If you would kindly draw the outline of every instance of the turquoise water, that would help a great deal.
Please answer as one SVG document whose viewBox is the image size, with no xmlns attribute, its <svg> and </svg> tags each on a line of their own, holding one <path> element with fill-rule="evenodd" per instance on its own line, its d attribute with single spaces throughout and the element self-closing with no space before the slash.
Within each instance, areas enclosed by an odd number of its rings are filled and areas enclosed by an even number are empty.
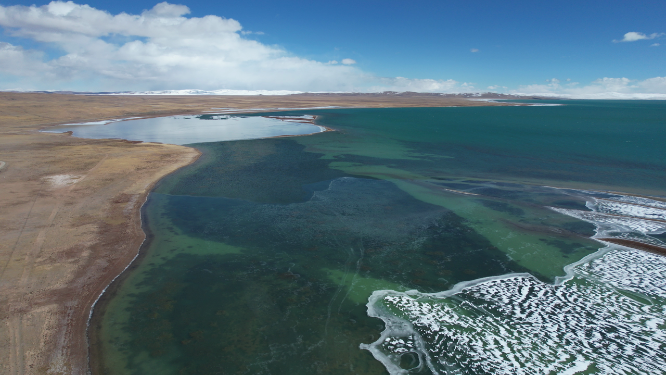
<svg viewBox="0 0 666 375">
<path fill-rule="evenodd" d="M 289 112 L 282 115 L 318 115 L 317 123 L 339 130 L 304 137 L 192 144 L 204 153 L 200 161 L 165 178 L 151 195 L 143 210 L 151 240 L 143 248 L 141 261 L 116 284 L 96 312 L 92 346 L 98 363 L 97 374 L 372 374 L 397 373 L 390 363 L 414 373 L 445 373 L 441 368 L 424 366 L 427 350 L 375 351 L 360 349 L 360 345 L 378 342 L 389 325 L 392 339 L 422 334 L 411 330 L 401 337 L 388 321 L 416 324 L 417 314 L 392 300 L 373 300 L 384 313 L 369 316 L 367 304 L 374 291 L 391 291 L 388 296 L 415 289 L 431 298 L 461 282 L 514 273 L 530 276 L 537 285 L 549 285 L 567 274 L 564 267 L 596 252 L 602 245 L 592 239 L 596 226 L 565 213 L 589 210 L 590 195 L 580 189 L 608 190 L 664 196 L 666 179 L 663 150 L 666 139 L 666 103 L 658 102 L 567 101 L 564 107 L 419 108 L 399 109 L 344 109 Z M 464 361 L 449 373 L 494 373 Z M 431 346 L 425 334 L 418 345 Z M 502 320 L 502 314 L 492 311 L 489 316 Z"/>
</svg>

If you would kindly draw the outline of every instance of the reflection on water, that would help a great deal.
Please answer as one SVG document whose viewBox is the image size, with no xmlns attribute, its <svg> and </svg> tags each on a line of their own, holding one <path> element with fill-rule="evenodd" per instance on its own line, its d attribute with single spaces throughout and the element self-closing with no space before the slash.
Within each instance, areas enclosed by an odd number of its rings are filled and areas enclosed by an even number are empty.
<svg viewBox="0 0 666 375">
<path fill-rule="evenodd" d="M 320 132 L 321 128 L 311 124 L 302 122 L 284 121 L 278 119 L 253 116 L 249 117 L 244 117 L 224 115 L 202 115 L 198 116 L 178 116 L 162 117 L 102 123 L 74 125 L 52 128 L 48 131 L 59 132 L 72 131 L 75 137 L 99 139 L 118 138 L 136 141 L 168 143 L 181 145 L 193 143 L 265 138 L 286 135 L 300 135 Z"/>
<path fill-rule="evenodd" d="M 643 157 L 654 153 L 652 140 L 644 142 L 647 151 L 631 160 L 632 170 L 608 161 L 631 150 L 608 150 L 591 140 L 590 149 L 558 159 L 567 136 L 553 142 L 554 131 L 534 132 L 525 118 L 512 124 L 516 139 L 496 131 L 494 139 L 479 134 L 487 119 L 508 110 L 512 119 L 520 119 L 520 110 L 530 110 L 570 116 L 565 107 L 479 109 L 466 115 L 478 114 L 477 122 L 462 128 L 448 123 L 459 109 L 337 110 L 318 114 L 320 122 L 342 130 L 298 138 L 206 143 L 194 145 L 204 152 L 198 162 L 164 179 L 152 194 L 144 211 L 153 240 L 142 249 L 144 257 L 103 302 L 104 310 L 97 312 L 93 348 L 99 362 L 99 374 L 359 374 L 414 373 L 494 373 L 495 367 L 483 367 L 462 344 L 478 342 L 478 350 L 504 353 L 500 340 L 504 333 L 528 346 L 546 343 L 522 322 L 509 320 L 514 311 L 554 326 L 552 354 L 571 341 L 568 331 L 579 326 L 549 321 L 555 314 L 537 311 L 543 303 L 591 299 L 570 309 L 581 325 L 603 326 L 604 307 L 644 299 L 617 293 L 609 280 L 590 289 L 588 280 L 605 276 L 598 268 L 579 269 L 588 276 L 569 285 L 551 285 L 567 274 L 564 268 L 596 252 L 602 245 L 589 238 L 595 235 L 594 209 L 604 206 L 612 213 L 636 211 L 616 203 L 629 199 L 634 206 L 647 204 L 640 198 L 611 199 L 612 195 L 595 195 L 596 203 L 590 206 L 590 195 L 579 191 L 544 187 L 556 184 L 614 186 L 620 175 L 636 177 L 628 187 L 656 189 L 651 177 L 664 178 L 653 167 L 662 161 Z M 594 349 L 579 361 L 574 354 L 564 361 L 548 353 L 521 361 L 539 368 L 570 369 L 594 360 Z M 433 296 L 462 282 L 516 273 L 513 284 L 498 280 L 441 302 Z M 439 313 L 431 320 L 441 326 L 458 315 L 460 324 L 445 326 L 457 340 L 454 347 L 425 331 L 429 318 L 424 309 L 445 309 L 448 315 Z M 377 292 L 400 299 L 373 298 L 376 318 L 368 316 L 367 302 Z M 461 358 L 455 365 L 427 366 L 426 362 L 449 358 Z M 655 307 L 643 315 L 652 318 L 664 304 L 651 296 Z M 658 138 L 647 119 L 642 137 Z M 621 306 L 619 314 L 631 313 L 637 306 Z M 586 170 L 597 170 L 595 177 L 586 176 Z M 416 118 L 407 131 L 404 121 Z M 613 260 L 635 259 L 620 254 Z M 473 334 L 478 330 L 489 332 L 484 337 Z M 598 143 L 613 137 L 603 133 Z M 664 325 L 651 319 L 650 327 Z M 642 336 L 636 343 L 652 342 Z"/>
</svg>

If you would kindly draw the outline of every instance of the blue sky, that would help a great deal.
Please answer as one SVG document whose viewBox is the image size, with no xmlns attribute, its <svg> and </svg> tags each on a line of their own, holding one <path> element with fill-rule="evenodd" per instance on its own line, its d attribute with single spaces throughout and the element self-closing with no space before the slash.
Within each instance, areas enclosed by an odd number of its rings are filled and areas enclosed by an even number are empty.
<svg viewBox="0 0 666 375">
<path fill-rule="evenodd" d="M 219 11 L 241 22 L 247 29 L 267 32 L 262 41 L 284 45 L 289 50 L 301 56 L 322 60 L 349 56 L 366 69 L 382 76 L 403 76 L 414 78 L 456 79 L 466 81 L 513 85 L 517 83 L 538 82 L 554 77 L 590 80 L 605 76 L 633 75 L 637 78 L 647 78 L 665 74 L 666 48 L 645 48 L 653 43 L 612 43 L 612 39 L 621 39 L 626 32 L 637 31 L 645 33 L 666 32 L 666 1 L 635 2 L 607 1 L 454 1 L 357 1 L 327 2 L 293 1 L 288 3 L 271 1 L 246 1 L 220 6 Z M 203 3 L 187 3 L 192 9 L 208 9 Z M 473 47 L 480 50 L 476 54 L 469 52 Z"/>
<path fill-rule="evenodd" d="M 202 20 L 209 15 L 223 17 L 212 30 L 203 21 L 188 27 L 189 39 L 202 35 L 214 48 L 184 48 L 182 43 L 160 41 L 160 34 L 144 28 L 135 32 L 136 25 L 117 19 L 100 22 L 99 33 L 59 24 L 46 10 L 48 2 L 0 1 L 0 24 L 4 31 L 0 38 L 0 63 L 5 52 L 5 63 L 0 64 L 1 89 L 21 88 L 32 89 L 137 90 L 197 88 L 254 89 L 316 91 L 373 91 L 385 89 L 444 92 L 475 91 L 524 92 L 528 93 L 551 92 L 566 95 L 600 95 L 604 93 L 666 95 L 666 1 L 472 1 L 338 1 L 334 2 L 246 0 L 241 2 L 173 1 L 188 8 L 161 14 L 167 21 Z M 104 11 L 113 17 L 123 12 L 140 18 L 156 5 L 155 1 L 77 1 L 78 6 L 86 4 L 91 8 L 58 14 L 80 24 Z M 134 49 L 137 54 L 158 50 L 169 55 L 165 60 L 154 54 L 152 61 L 126 52 L 135 40 L 141 43 L 142 50 Z M 205 61 L 199 66 L 191 62 L 180 63 L 175 54 Z M 208 39 L 215 34 L 234 33 L 218 40 Z M 31 10 L 41 10 L 42 16 L 29 15 Z M 29 66 L 34 73 L 22 71 L 19 66 Z M 236 27 L 227 28 L 230 19 L 237 21 Z M 216 69 L 215 60 L 228 62 Z M 44 35 L 50 33 L 62 36 L 55 39 Z M 633 31 L 626 42 L 617 42 Z M 200 27 L 199 35 L 191 27 Z"/>
</svg>

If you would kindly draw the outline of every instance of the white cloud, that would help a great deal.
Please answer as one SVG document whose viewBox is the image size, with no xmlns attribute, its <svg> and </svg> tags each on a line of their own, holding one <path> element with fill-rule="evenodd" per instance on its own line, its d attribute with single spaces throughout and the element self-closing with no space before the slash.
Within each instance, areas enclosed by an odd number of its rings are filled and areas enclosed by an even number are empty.
<svg viewBox="0 0 666 375">
<path fill-rule="evenodd" d="M 279 47 L 244 38 L 244 35 L 261 35 L 261 33 L 244 30 L 238 21 L 213 15 L 201 17 L 186 17 L 191 12 L 187 6 L 162 2 L 138 15 L 123 13 L 113 15 L 106 11 L 68 1 L 54 1 L 44 6 L 0 6 L 0 24 L 10 36 L 39 42 L 51 51 L 59 51 L 60 55 L 53 57 L 42 52 L 7 43 L 0 43 L 0 89 L 100 91 L 131 91 L 194 89 L 209 90 L 277 90 L 341 92 L 400 91 L 443 92 L 470 91 L 470 85 L 450 80 L 438 80 L 378 77 L 354 67 L 355 61 L 349 58 L 338 61 L 321 62 L 298 57 Z"/>
<path fill-rule="evenodd" d="M 370 88 L 369 92 L 395 91 L 404 92 L 404 91 L 421 92 L 453 93 L 466 92 L 473 92 L 477 91 L 471 83 L 461 83 L 452 79 L 446 80 L 422 79 L 410 79 L 402 77 L 397 77 L 393 78 L 380 78 L 381 83 Z"/>
<path fill-rule="evenodd" d="M 649 93 L 659 93 L 666 94 L 666 77 L 655 77 L 651 78 L 641 81 L 637 81 L 636 85 L 641 91 Z"/>
<path fill-rule="evenodd" d="M 323 62 L 298 57 L 279 47 L 248 39 L 243 35 L 261 35 L 243 29 L 238 21 L 217 16 L 188 17 L 189 7 L 162 2 L 139 14 L 115 14 L 73 2 L 54 1 L 44 6 L 0 6 L 0 25 L 13 37 L 30 41 L 24 45 L 0 42 L 0 89 L 106 91 L 181 89 L 224 90 L 273 90 L 347 92 L 406 91 L 451 93 L 476 91 L 474 84 L 447 79 L 413 79 L 401 77 L 388 78 L 378 77 L 353 66 L 356 62 L 351 59 Z M 563 85 L 558 80 L 549 80 L 546 84 L 520 87 L 522 91 L 530 94 L 541 93 L 573 97 L 603 95 L 666 95 L 666 77 L 656 77 L 641 81 L 624 78 L 604 78 L 584 87 L 570 81 Z M 636 34 L 645 39 L 654 39 L 663 34 Z"/>
<path fill-rule="evenodd" d="M 41 61 L 43 53 L 36 51 L 25 50 L 21 47 L 12 45 L 8 43 L 0 42 L 0 66 L 3 72 L 1 73 L 18 76 L 27 76 L 32 75 L 34 71 L 38 71 L 47 68 Z"/>
<path fill-rule="evenodd" d="M 548 84 L 520 86 L 518 90 L 512 90 L 511 93 L 522 95 L 549 96 L 577 99 L 666 99 L 666 77 L 656 77 L 643 80 L 633 80 L 626 78 L 610 78 L 606 77 L 593 81 L 591 84 L 583 86 L 576 82 L 572 82 L 562 85 L 559 80 L 555 79 L 548 80 Z"/>
<path fill-rule="evenodd" d="M 660 46 L 660 43 L 655 43 L 651 44 L 651 47 L 656 47 Z"/>
<path fill-rule="evenodd" d="M 0 45 L 0 74 L 21 77 L 23 87 L 39 89 L 68 89 L 74 86 L 89 90 L 138 90 L 187 88 L 216 89 L 266 89 L 350 91 L 372 79 L 371 75 L 348 65 L 354 61 L 346 58 L 347 65 L 334 65 L 297 57 L 278 47 L 243 38 L 242 26 L 238 21 L 211 15 L 203 17 L 186 17 L 189 7 L 164 2 L 138 15 L 122 13 L 114 15 L 102 10 L 72 2 L 54 1 L 44 6 L 0 6 L 0 23 L 11 36 L 42 42 L 62 52 L 61 56 L 49 59 L 41 52 L 6 43 Z"/>
<path fill-rule="evenodd" d="M 640 40 L 648 40 L 657 38 L 662 36 L 666 34 L 662 33 L 653 33 L 649 35 L 643 34 L 645 33 L 635 32 L 629 32 L 624 35 L 623 39 L 619 40 L 614 40 L 612 41 L 616 43 L 621 42 L 632 42 Z"/>
<path fill-rule="evenodd" d="M 470 50 L 470 52 L 475 53 L 479 52 L 479 49 L 473 48 Z"/>
</svg>

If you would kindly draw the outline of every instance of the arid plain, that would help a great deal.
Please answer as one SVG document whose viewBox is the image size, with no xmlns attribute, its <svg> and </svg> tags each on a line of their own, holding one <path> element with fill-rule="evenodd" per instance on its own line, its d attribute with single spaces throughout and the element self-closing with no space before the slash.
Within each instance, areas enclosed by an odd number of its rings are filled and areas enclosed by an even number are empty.
<svg viewBox="0 0 666 375">
<path fill-rule="evenodd" d="M 460 98 L 429 95 L 321 95 L 311 94 L 280 96 L 107 96 L 38 93 L 0 93 L 0 232 L 0 372 L 4 374 L 83 374 L 88 372 L 87 323 L 93 304 L 109 283 L 132 262 L 145 236 L 141 228 L 140 209 L 149 191 L 160 178 L 196 160 L 200 154 L 197 150 L 182 146 L 114 140 L 95 140 L 76 138 L 67 134 L 45 133 L 39 130 L 62 124 L 134 117 L 154 117 L 181 114 L 197 114 L 217 108 L 239 108 L 256 112 L 258 108 L 305 108 L 329 106 L 354 107 L 435 107 L 503 105 Z"/>
</svg>

